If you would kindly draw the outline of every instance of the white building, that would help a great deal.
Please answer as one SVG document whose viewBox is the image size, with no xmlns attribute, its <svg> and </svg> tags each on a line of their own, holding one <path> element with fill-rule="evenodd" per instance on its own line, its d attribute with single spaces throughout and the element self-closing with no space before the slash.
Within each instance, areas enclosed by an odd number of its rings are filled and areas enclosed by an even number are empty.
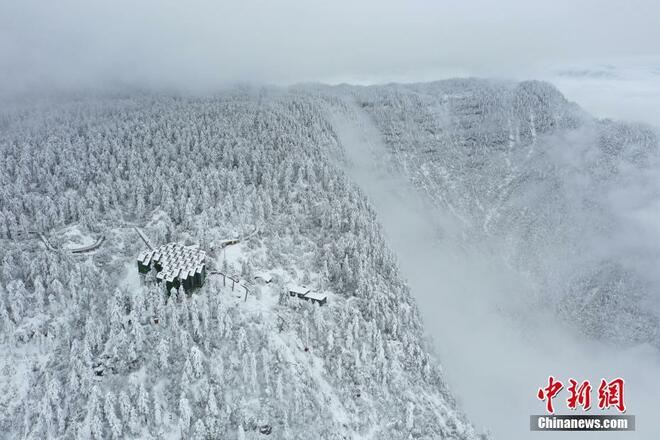
<svg viewBox="0 0 660 440">
<path fill-rule="evenodd" d="M 303 299 L 311 301 L 313 303 L 317 303 L 320 305 L 322 305 L 326 304 L 327 300 L 327 295 L 323 293 L 317 292 L 308 292 L 303 298 Z"/>
<path fill-rule="evenodd" d="M 313 292 L 308 286 L 293 285 L 288 288 L 290 296 L 297 296 L 298 298 L 308 300 L 314 303 L 322 305 L 326 304 L 327 300 L 327 295 L 323 293 L 317 292 Z"/>
<path fill-rule="evenodd" d="M 296 296 L 300 298 L 303 298 L 306 294 L 310 292 L 310 288 L 305 286 L 295 285 L 293 285 L 289 287 L 289 292 L 290 296 Z"/>
</svg>

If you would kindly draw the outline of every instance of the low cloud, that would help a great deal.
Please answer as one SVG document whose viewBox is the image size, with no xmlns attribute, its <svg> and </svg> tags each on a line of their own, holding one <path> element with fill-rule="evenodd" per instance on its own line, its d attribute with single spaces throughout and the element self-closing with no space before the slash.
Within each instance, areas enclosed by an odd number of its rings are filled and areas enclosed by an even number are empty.
<svg viewBox="0 0 660 440">
<path fill-rule="evenodd" d="M 613 0 L 574 2 L 568 0 L 533 2 L 520 0 L 457 2 L 370 0 L 362 2 L 281 1 L 249 0 L 242 2 L 217 2 L 198 0 L 183 2 L 146 0 L 139 2 L 120 0 L 114 2 L 10 0 L 0 3 L 0 91 L 11 92 L 34 90 L 124 87 L 173 88 L 205 91 L 238 82 L 290 83 L 303 81 L 374 82 L 436 79 L 456 75 L 509 76 L 541 63 L 597 56 L 625 56 L 643 53 L 660 53 L 657 18 L 660 14 L 660 3 L 650 0 L 640 0 L 626 9 Z"/>
</svg>

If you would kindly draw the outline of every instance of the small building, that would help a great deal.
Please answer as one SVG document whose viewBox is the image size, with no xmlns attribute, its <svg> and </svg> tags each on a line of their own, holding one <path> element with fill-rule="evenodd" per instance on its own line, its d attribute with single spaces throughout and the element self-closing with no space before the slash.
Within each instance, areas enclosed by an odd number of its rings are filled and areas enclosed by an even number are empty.
<svg viewBox="0 0 660 440">
<path fill-rule="evenodd" d="M 322 306 L 326 304 L 327 300 L 327 295 L 323 293 L 317 292 L 308 292 L 303 298 L 303 299 L 311 301 L 313 303 L 317 303 Z"/>
<path fill-rule="evenodd" d="M 309 287 L 302 285 L 293 285 L 288 288 L 289 296 L 295 296 L 301 299 L 307 300 L 313 303 L 318 303 L 319 305 L 323 305 L 327 303 L 327 295 L 323 293 L 317 292 L 313 292 Z"/>
<path fill-rule="evenodd" d="M 195 246 L 186 246 L 176 243 L 169 243 L 158 248 L 152 251 L 143 252 L 137 259 L 139 273 L 149 273 L 153 267 L 156 272 L 155 278 L 157 282 L 165 281 L 166 287 L 169 293 L 171 288 L 179 288 L 181 285 L 186 291 L 190 291 L 203 285 L 206 277 L 206 264 L 205 266 L 206 253 Z"/>
<path fill-rule="evenodd" d="M 298 298 L 302 298 L 310 292 L 310 288 L 309 288 L 305 286 L 294 285 L 289 287 L 289 292 L 290 296 L 297 296 Z"/>
</svg>

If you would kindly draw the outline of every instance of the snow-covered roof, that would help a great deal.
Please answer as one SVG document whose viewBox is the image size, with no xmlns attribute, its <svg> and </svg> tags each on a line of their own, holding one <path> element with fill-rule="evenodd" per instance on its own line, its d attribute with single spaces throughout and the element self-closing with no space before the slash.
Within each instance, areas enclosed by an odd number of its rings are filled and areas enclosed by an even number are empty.
<svg viewBox="0 0 660 440">
<path fill-rule="evenodd" d="M 158 279 L 164 279 L 170 282 L 179 277 L 184 280 L 196 273 L 201 273 L 205 267 L 206 253 L 195 246 L 186 246 L 176 243 L 168 243 L 152 251 L 148 251 L 140 254 L 140 261 L 149 266 L 152 262 L 158 264 L 162 268 L 158 275 Z"/>
<path fill-rule="evenodd" d="M 319 301 L 323 301 L 327 299 L 327 295 L 323 293 L 319 292 L 310 292 L 305 295 L 305 299 L 310 299 Z"/>
<path fill-rule="evenodd" d="M 309 288 L 305 286 L 295 285 L 291 285 L 293 286 L 289 286 L 289 292 L 301 295 L 308 294 L 306 293 L 310 292 L 310 288 Z"/>
</svg>

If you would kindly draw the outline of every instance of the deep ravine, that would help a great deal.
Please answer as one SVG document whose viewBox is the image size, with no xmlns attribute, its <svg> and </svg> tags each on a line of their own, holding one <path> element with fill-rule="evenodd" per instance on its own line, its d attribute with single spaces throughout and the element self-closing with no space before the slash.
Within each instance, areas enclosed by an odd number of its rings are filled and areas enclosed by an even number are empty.
<svg viewBox="0 0 660 440">
<path fill-rule="evenodd" d="M 422 314 L 427 333 L 431 337 L 451 389 L 470 419 L 479 427 L 489 428 L 498 439 L 530 439 L 529 414 L 543 414 L 543 404 L 536 399 L 536 391 L 551 374 L 566 380 L 570 377 L 598 380 L 602 377 L 622 376 L 627 379 L 628 414 L 636 415 L 640 421 L 657 419 L 652 409 L 660 407 L 660 386 L 656 378 L 659 370 L 656 351 L 650 348 L 618 349 L 585 340 L 562 328 L 557 317 L 543 309 L 532 299 L 535 287 L 532 281 L 509 267 L 498 257 L 495 244 L 486 242 L 478 246 L 462 240 L 462 223 L 450 213 L 431 208 L 404 178 L 387 170 L 387 149 L 378 130 L 363 111 L 356 104 L 347 111 L 332 111 L 333 126 L 347 155 L 347 172 L 367 195 L 379 215 L 389 245 L 395 251 L 403 275 L 407 280 Z M 653 426 L 639 422 L 635 433 L 609 433 L 611 438 L 653 439 Z M 565 438 L 581 438 L 580 433 L 563 433 Z"/>
</svg>

